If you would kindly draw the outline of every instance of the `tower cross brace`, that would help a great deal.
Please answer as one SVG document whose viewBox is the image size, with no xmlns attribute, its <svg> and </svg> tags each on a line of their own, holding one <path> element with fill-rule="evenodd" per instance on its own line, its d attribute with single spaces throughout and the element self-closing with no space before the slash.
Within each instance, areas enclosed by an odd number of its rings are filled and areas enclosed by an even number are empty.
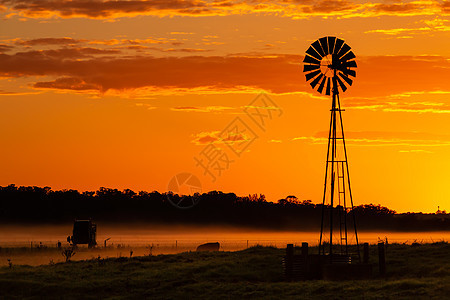
<svg viewBox="0 0 450 300">
<path fill-rule="evenodd" d="M 358 259 L 360 260 L 359 244 L 355 218 L 348 163 L 342 116 L 342 111 L 340 105 L 339 94 L 337 80 L 337 70 L 334 68 L 332 80 L 332 104 L 328 138 L 327 158 L 325 172 L 325 177 L 322 206 L 322 215 L 319 246 L 319 254 L 325 255 L 326 248 L 324 244 L 325 228 L 325 212 L 329 209 L 329 252 L 330 262 L 333 262 L 333 230 L 334 224 L 333 216 L 337 210 L 339 225 L 339 240 L 337 244 L 340 246 L 340 254 L 348 255 L 348 231 L 347 220 L 348 210 L 347 205 L 348 201 L 347 197 L 349 198 L 352 218 L 355 235 Z M 328 195 L 330 199 L 329 204 L 325 203 Z M 337 157 L 339 152 L 342 158 Z M 338 140 L 342 141 L 338 145 Z M 327 193 L 328 187 L 330 191 Z"/>
</svg>

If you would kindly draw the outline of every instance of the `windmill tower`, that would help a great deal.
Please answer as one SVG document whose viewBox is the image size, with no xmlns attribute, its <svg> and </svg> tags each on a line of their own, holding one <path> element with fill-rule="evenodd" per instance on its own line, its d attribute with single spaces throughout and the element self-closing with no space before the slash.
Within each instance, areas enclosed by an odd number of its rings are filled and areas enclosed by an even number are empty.
<svg viewBox="0 0 450 300">
<path fill-rule="evenodd" d="M 340 104 L 339 93 L 347 90 L 346 84 L 351 85 L 353 81 L 350 77 L 357 77 L 354 69 L 358 66 L 355 61 L 355 56 L 350 47 L 342 39 L 328 36 L 319 39 L 312 43 L 306 52 L 303 71 L 312 88 L 323 94 L 331 96 L 332 101 L 330 122 L 329 127 L 327 157 L 325 173 L 325 181 L 323 195 L 322 218 L 319 245 L 319 254 L 324 255 L 327 248 L 325 244 L 328 236 L 329 253 L 331 261 L 333 261 L 333 245 L 338 246 L 341 254 L 348 256 L 348 241 L 350 222 L 352 220 L 357 248 L 358 257 L 360 260 L 359 246 L 355 216 L 351 212 L 353 208 L 353 201 L 351 189 L 347 155 L 342 118 L 342 110 Z"/>
</svg>

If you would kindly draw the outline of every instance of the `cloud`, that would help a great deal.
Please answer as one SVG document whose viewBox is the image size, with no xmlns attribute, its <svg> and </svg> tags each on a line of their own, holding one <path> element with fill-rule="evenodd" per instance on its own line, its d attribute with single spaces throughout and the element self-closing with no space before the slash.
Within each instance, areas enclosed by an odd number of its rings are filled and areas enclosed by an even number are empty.
<svg viewBox="0 0 450 300">
<path fill-rule="evenodd" d="M 170 42 L 163 38 L 148 38 L 146 39 L 122 39 L 119 41 L 114 39 L 113 41 L 117 41 L 123 44 L 130 44 L 134 45 L 147 44 L 164 44 Z"/>
<path fill-rule="evenodd" d="M 305 13 L 333 13 L 340 12 L 348 10 L 357 9 L 358 5 L 349 1 L 343 0 L 325 0 L 321 1 L 313 1 L 313 3 L 309 5 L 303 7 L 302 11 Z"/>
<path fill-rule="evenodd" d="M 183 107 L 174 107 L 170 109 L 174 111 L 191 112 L 208 112 L 206 113 L 213 112 L 223 112 L 227 110 L 231 110 L 235 109 L 231 107 L 218 106 L 198 107 L 187 106 Z"/>
<path fill-rule="evenodd" d="M 138 45 L 131 45 L 129 46 L 119 46 L 119 48 L 123 48 L 124 47 L 128 49 L 141 51 L 146 50 L 151 50 L 160 52 L 171 53 L 169 52 L 176 53 L 174 52 L 183 53 L 194 53 L 209 52 L 213 51 L 210 49 L 190 48 L 167 48 L 153 47 Z"/>
<path fill-rule="evenodd" d="M 38 76 L 46 75 L 78 78 L 89 84 L 99 86 L 99 91 L 104 92 L 111 89 L 120 90 L 153 87 L 160 89 L 191 89 L 196 88 L 231 89 L 251 87 L 260 88 L 276 92 L 287 92 L 298 89 L 298 82 L 294 82 L 296 77 L 299 82 L 304 82 L 299 67 L 300 56 L 284 56 L 271 58 L 249 57 L 204 57 L 200 56 L 155 58 L 151 57 L 117 58 L 96 58 L 84 60 L 68 59 L 74 58 L 76 53 L 69 53 L 64 57 L 61 52 L 31 51 L 17 53 L 12 55 L 0 54 L 0 75 L 7 77 Z M 282 83 L 279 79 L 280 77 L 291 78 L 288 82 Z"/>
<path fill-rule="evenodd" d="M 213 50 L 207 49 L 202 49 L 196 48 L 198 49 L 192 48 L 182 48 L 178 49 L 172 48 L 168 48 L 170 49 L 159 49 L 160 51 L 167 52 L 183 52 L 188 53 L 205 52 L 209 52 Z"/>
<path fill-rule="evenodd" d="M 24 92 L 10 91 L 0 90 L 0 95 L 5 96 L 18 96 L 29 95 L 33 95 L 41 93 L 42 92 L 36 91 L 28 92 Z"/>
<path fill-rule="evenodd" d="M 179 41 L 173 38 L 158 37 L 160 38 L 134 39 L 121 39 L 99 40 L 82 40 L 86 43 L 92 45 L 96 45 L 115 46 L 115 48 L 124 48 L 136 50 L 153 50 L 163 52 L 183 52 L 187 53 L 206 52 L 213 51 L 208 49 L 192 48 L 166 48 L 151 46 L 146 45 L 166 45 L 179 46 L 184 44 L 186 42 Z"/>
<path fill-rule="evenodd" d="M 4 44 L 0 44 L 0 53 L 2 53 L 10 51 L 13 49 L 14 49 L 14 47 L 9 45 Z"/>
<path fill-rule="evenodd" d="M 378 111 L 391 112 L 425 113 L 448 114 L 450 113 L 450 103 L 446 103 L 441 101 L 438 102 L 430 100 L 431 96 L 442 95 L 449 95 L 450 91 L 441 91 L 437 90 L 435 91 L 425 91 L 407 92 L 399 94 L 395 94 L 384 97 L 362 98 L 356 98 L 346 99 L 345 105 L 346 109 L 358 109 Z M 427 99 L 427 101 L 410 100 L 411 97 L 417 98 L 418 96 Z"/>
<path fill-rule="evenodd" d="M 35 84 L 34 85 L 35 88 L 40 89 L 55 89 L 70 90 L 77 91 L 94 90 L 98 90 L 99 87 L 93 84 L 91 84 L 87 83 L 81 79 L 77 78 L 71 78 L 67 77 L 69 78 L 59 78 L 53 81 L 47 82 L 39 82 Z"/>
<path fill-rule="evenodd" d="M 442 12 L 445 14 L 450 14 L 450 1 L 443 1 L 441 5 Z"/>
<path fill-rule="evenodd" d="M 214 131 L 210 132 L 202 132 L 193 135 L 194 139 L 192 141 L 194 144 L 199 145 L 204 145 L 217 142 L 220 140 L 218 136 L 217 135 L 221 132 L 219 131 Z"/>
<path fill-rule="evenodd" d="M 164 37 L 155 38 L 137 39 L 121 39 L 99 40 L 85 40 L 88 44 L 99 45 L 113 46 L 120 45 L 124 45 L 128 47 L 137 47 L 145 45 L 166 44 L 170 44 L 176 46 L 184 43 L 172 38 L 169 39 Z"/>
<path fill-rule="evenodd" d="M 88 47 L 82 47 L 80 48 L 65 48 L 45 50 L 34 50 L 23 52 L 18 52 L 14 54 L 18 61 L 23 60 L 34 59 L 37 61 L 51 60 L 55 61 L 62 60 L 73 60 L 83 58 L 92 58 L 97 55 L 112 55 L 121 53 L 119 50 L 111 49 L 100 49 Z M 32 64 L 34 62 L 28 62 Z"/>
<path fill-rule="evenodd" d="M 81 40 L 76 40 L 72 38 L 66 37 L 62 37 L 64 38 L 42 38 L 27 40 L 24 41 L 20 40 L 16 41 L 16 44 L 21 45 L 31 46 L 40 45 L 61 45 L 76 44 L 82 42 Z"/>
<path fill-rule="evenodd" d="M 305 79 L 302 69 L 302 55 L 270 55 L 262 56 L 252 55 L 224 56 L 150 57 L 152 56 L 118 57 L 113 55 L 117 50 L 86 48 L 62 48 L 64 49 L 20 52 L 9 55 L 4 53 L 0 55 L 0 77 L 50 76 L 52 80 L 59 78 L 76 78 L 93 88 L 97 86 L 97 91 L 101 93 L 114 90 L 125 92 L 144 88 L 154 92 L 167 91 L 215 92 L 261 90 L 272 93 L 305 93 L 316 95 Z M 358 58 L 357 79 L 346 95 L 356 106 L 360 106 L 357 101 L 364 103 L 364 99 L 358 100 L 357 97 L 380 97 L 417 91 L 448 91 L 448 78 L 450 78 L 450 60 L 439 56 L 376 56 Z M 57 89 L 60 84 L 44 82 Z"/>
<path fill-rule="evenodd" d="M 395 36 L 398 38 L 404 38 L 410 36 L 404 36 L 404 34 L 410 35 L 425 34 L 429 34 L 432 32 L 443 32 L 450 31 L 450 26 L 447 25 L 450 21 L 437 17 L 432 20 L 423 20 L 422 23 L 427 26 L 412 28 L 400 28 L 382 29 L 378 29 L 367 31 L 364 33 L 386 34 L 384 35 Z"/>
<path fill-rule="evenodd" d="M 390 4 L 380 3 L 376 3 L 374 6 L 375 11 L 382 12 L 406 13 L 411 12 L 418 11 L 416 10 L 428 7 L 429 2 L 427 3 L 419 1 L 413 1 L 415 2 L 405 3 L 396 3 Z"/>
<path fill-rule="evenodd" d="M 193 112 L 199 112 L 204 111 L 199 108 L 200 107 L 194 107 L 187 106 L 183 107 L 174 107 L 170 109 L 176 111 Z"/>
<path fill-rule="evenodd" d="M 84 0 L 62 0 L 58 1 L 48 0 L 0 0 L 0 5 L 4 6 L 12 14 L 16 14 L 20 17 L 37 18 L 47 18 L 55 16 L 63 18 L 71 18 L 78 17 L 104 19 L 109 18 L 132 17 L 142 15 L 171 16 L 177 15 L 188 16 L 216 16 L 254 14 L 269 14 L 293 18 L 328 17 L 336 16 L 341 18 L 356 17 L 374 17 L 382 15 L 409 16 L 420 15 L 439 15 L 448 14 L 450 10 L 449 1 L 423 0 L 388 3 L 378 0 L 378 2 L 368 2 L 341 0 L 277 0 L 255 1 L 251 0 L 243 1 L 238 0 L 228 1 L 186 0 L 133 0 L 129 1 L 97 0 L 88 1 Z M 190 34 L 185 32 L 172 32 L 176 34 Z"/>
<path fill-rule="evenodd" d="M 400 153 L 425 153 L 430 154 L 435 152 L 421 149 L 413 149 L 411 150 L 399 150 Z"/>
<path fill-rule="evenodd" d="M 419 28 L 403 28 L 383 29 L 379 29 L 367 31 L 364 33 L 379 33 L 389 35 L 396 35 L 403 34 L 407 33 L 407 34 L 423 32 L 431 31 L 432 29 L 428 27 L 423 27 Z"/>
<path fill-rule="evenodd" d="M 192 14 L 203 14 L 208 13 L 207 2 L 198 0 L 145 0 L 125 1 L 105 0 L 107 1 L 97 0 L 86 1 L 84 0 L 61 0 L 57 1 L 49 0 L 2 0 L 0 3 L 7 7 L 9 10 L 18 12 L 23 16 L 34 18 L 43 18 L 57 15 L 64 18 L 73 17 L 100 18 L 120 17 L 137 15 L 156 14 L 183 14 L 187 15 Z"/>
<path fill-rule="evenodd" d="M 146 103 L 136 103 L 134 104 L 138 107 L 143 107 L 149 110 L 153 110 L 157 108 L 157 107 L 154 106 L 150 104 Z"/>
<path fill-rule="evenodd" d="M 383 96 L 402 93 L 412 91 L 428 91 L 439 90 L 443 91 L 448 90 L 449 86 L 443 78 L 449 78 L 450 74 L 450 61 L 444 57 L 438 56 L 374 56 L 370 57 L 363 57 L 357 58 L 358 62 L 357 76 L 354 86 L 351 87 L 351 94 L 364 95 L 364 90 L 366 95 L 375 96 Z"/>
<path fill-rule="evenodd" d="M 193 135 L 194 139 L 191 142 L 197 145 L 214 144 L 230 144 L 239 143 L 251 140 L 253 138 L 248 136 L 244 133 L 238 133 L 232 134 L 229 132 L 222 137 L 220 137 L 221 131 L 213 131 L 211 132 L 203 132 Z"/>
<path fill-rule="evenodd" d="M 190 32 L 170 32 L 171 35 L 192 35 L 196 33 Z"/>
<path fill-rule="evenodd" d="M 396 132 L 374 131 L 366 131 L 354 132 L 350 131 L 345 133 L 345 139 L 347 144 L 358 146 L 414 146 L 427 147 L 446 146 L 450 146 L 450 135 L 437 134 L 433 134 L 422 132 Z M 292 141 L 304 141 L 315 144 L 326 144 L 328 141 L 328 132 L 319 132 L 312 136 L 302 136 L 293 138 Z"/>
</svg>

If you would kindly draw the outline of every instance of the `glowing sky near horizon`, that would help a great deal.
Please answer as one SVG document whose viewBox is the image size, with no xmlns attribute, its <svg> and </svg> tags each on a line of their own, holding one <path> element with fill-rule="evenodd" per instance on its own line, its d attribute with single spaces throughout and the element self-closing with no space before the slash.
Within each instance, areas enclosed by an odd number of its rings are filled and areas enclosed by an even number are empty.
<svg viewBox="0 0 450 300">
<path fill-rule="evenodd" d="M 303 54 L 313 41 L 323 36 L 338 36 L 348 43 L 357 57 L 357 77 L 348 91 L 341 95 L 348 148 L 351 179 L 355 204 L 380 204 L 400 212 L 413 211 L 434 212 L 439 207 L 450 211 L 450 19 L 450 1 L 349 1 L 345 0 L 221 1 L 188 0 L 128 1 L 96 1 L 0 0 L 0 133 L 2 138 L 0 184 L 50 186 L 55 189 L 95 190 L 102 186 L 122 189 L 166 191 L 171 177 L 182 172 L 191 172 L 200 179 L 203 191 L 218 190 L 239 194 L 263 193 L 270 202 L 291 195 L 321 203 L 326 151 L 325 136 L 328 129 L 330 100 L 311 89 L 302 72 Z M 229 151 L 219 133 L 238 117 L 255 133 L 256 139 L 238 156 L 228 152 L 233 161 L 214 182 L 193 159 L 212 142 L 215 147 Z M 263 130 L 250 120 L 244 111 L 263 91 L 283 113 L 274 115 Z"/>
</svg>

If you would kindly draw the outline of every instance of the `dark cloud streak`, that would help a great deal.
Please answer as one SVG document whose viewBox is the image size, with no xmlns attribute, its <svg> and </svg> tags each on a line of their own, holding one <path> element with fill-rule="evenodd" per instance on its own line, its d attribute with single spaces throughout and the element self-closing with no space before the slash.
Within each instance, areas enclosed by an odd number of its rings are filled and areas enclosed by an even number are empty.
<svg viewBox="0 0 450 300">
<path fill-rule="evenodd" d="M 10 45 L 2 44 L 0 44 L 0 53 L 2 53 L 10 51 L 13 49 L 14 49 L 14 47 Z"/>
<path fill-rule="evenodd" d="M 54 81 L 48 82 L 39 82 L 34 84 L 34 87 L 40 89 L 44 88 L 45 89 L 49 88 L 52 89 L 57 89 L 77 91 L 92 90 L 97 90 L 101 87 L 93 84 L 89 84 L 83 81 L 82 79 L 78 78 L 62 77 L 64 78 L 59 78 Z"/>
<path fill-rule="evenodd" d="M 97 0 L 88 1 L 84 0 L 62 0 L 58 1 L 46 0 L 0 0 L 0 7 L 1 3 L 11 11 L 19 13 L 21 16 L 43 18 L 55 15 L 65 18 L 77 17 L 96 18 L 111 18 L 141 15 L 171 16 L 176 15 L 199 16 L 210 16 L 237 15 L 259 13 L 272 13 L 282 16 L 307 18 L 314 16 L 374 17 L 381 15 L 423 15 L 436 14 L 439 10 L 443 14 L 449 14 L 449 1 L 422 1 L 386 3 L 382 0 L 378 0 L 371 3 L 363 3 L 358 1 L 340 0 L 277 0 L 255 1 L 251 0 L 243 1 L 173 0 L 131 0 L 127 1 Z"/>
<path fill-rule="evenodd" d="M 61 38 L 41 38 L 22 41 L 15 42 L 17 43 L 15 44 L 28 46 L 45 45 L 61 45 L 76 44 L 82 42 L 81 40 L 76 40 L 72 38 L 65 37 Z"/>
<path fill-rule="evenodd" d="M 312 92 L 304 77 L 302 70 L 302 56 L 296 55 L 248 56 L 209 56 L 163 57 L 140 56 L 124 58 L 103 56 L 87 57 L 90 52 L 101 54 L 103 50 L 83 48 L 72 54 L 71 49 L 38 51 L 20 52 L 12 55 L 0 54 L 0 77 L 49 76 L 58 77 L 55 81 L 36 83 L 36 88 L 72 89 L 94 89 L 98 91 L 137 89 L 150 87 L 163 90 L 207 88 L 215 90 L 229 90 L 247 88 L 263 89 L 267 91 L 277 93 Z M 347 94 L 354 97 L 360 95 L 389 95 L 413 91 L 448 90 L 449 86 L 447 80 L 450 76 L 450 61 L 443 57 L 433 56 L 426 57 L 400 56 L 379 56 L 377 57 L 361 57 L 358 61 L 358 74 L 355 82 Z M 80 54 L 87 58 L 80 60 Z"/>
<path fill-rule="evenodd" d="M 28 16 L 39 15 L 48 12 L 58 12 L 62 17 L 79 16 L 84 16 L 94 18 L 103 18 L 111 16 L 116 13 L 130 14 L 135 13 L 142 13 L 150 11 L 167 10 L 178 10 L 182 12 L 197 14 L 198 10 L 206 6 L 205 1 L 193 0 L 170 0 L 115 1 L 104 1 L 94 0 L 90 1 L 80 0 L 62 0 L 58 1 L 44 0 L 2 0 L 0 3 L 9 7 L 13 10 L 23 12 Z"/>
</svg>

